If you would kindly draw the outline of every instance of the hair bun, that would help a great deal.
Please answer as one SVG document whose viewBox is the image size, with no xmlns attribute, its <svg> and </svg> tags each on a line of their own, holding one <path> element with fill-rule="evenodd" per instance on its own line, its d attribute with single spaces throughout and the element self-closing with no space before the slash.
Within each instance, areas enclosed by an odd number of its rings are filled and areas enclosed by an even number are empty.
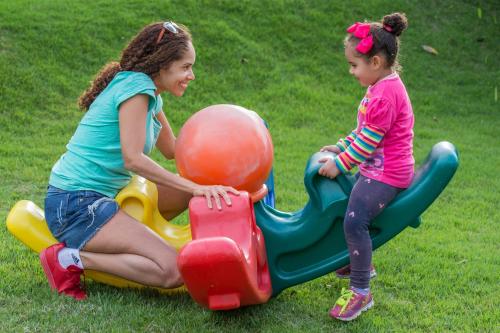
<svg viewBox="0 0 500 333">
<path fill-rule="evenodd" d="M 386 30 L 390 31 L 393 35 L 400 36 L 403 31 L 408 27 L 408 22 L 405 14 L 403 13 L 393 13 L 383 17 L 382 23 L 384 27 L 385 26 L 391 28 Z"/>
</svg>

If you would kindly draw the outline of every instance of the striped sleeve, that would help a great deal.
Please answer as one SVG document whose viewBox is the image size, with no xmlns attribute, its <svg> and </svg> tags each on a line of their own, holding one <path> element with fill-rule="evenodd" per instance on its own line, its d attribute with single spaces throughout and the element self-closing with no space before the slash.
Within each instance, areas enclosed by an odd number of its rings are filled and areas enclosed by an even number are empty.
<svg viewBox="0 0 500 333">
<path fill-rule="evenodd" d="M 357 137 L 357 135 L 354 130 L 345 138 L 341 138 L 336 144 L 337 147 L 343 152 L 349 147 L 351 143 L 355 141 Z"/>
<path fill-rule="evenodd" d="M 376 148 L 382 139 L 385 133 L 382 129 L 372 125 L 367 125 L 362 128 L 360 132 L 352 143 L 346 147 L 343 152 L 335 157 L 335 162 L 338 168 L 342 173 L 346 173 L 356 166 L 360 164 L 370 156 Z"/>
</svg>

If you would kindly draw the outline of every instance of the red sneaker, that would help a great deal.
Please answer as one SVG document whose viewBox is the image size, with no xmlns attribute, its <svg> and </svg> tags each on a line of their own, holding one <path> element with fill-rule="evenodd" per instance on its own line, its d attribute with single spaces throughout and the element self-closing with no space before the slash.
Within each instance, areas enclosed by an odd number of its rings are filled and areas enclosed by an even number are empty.
<svg viewBox="0 0 500 333">
<path fill-rule="evenodd" d="M 71 265 L 66 269 L 59 264 L 58 257 L 59 251 L 65 247 L 65 243 L 58 243 L 43 250 L 39 255 L 42 267 L 47 277 L 50 287 L 58 291 L 58 293 L 63 293 L 78 300 L 82 300 L 87 297 L 86 293 L 82 288 L 80 282 L 80 277 L 83 273 L 83 270 L 76 266 Z"/>
<path fill-rule="evenodd" d="M 350 265 L 347 265 L 335 271 L 337 277 L 342 279 L 346 279 L 350 278 L 350 272 L 351 274 Z M 373 265 L 370 265 L 370 279 L 374 278 L 378 275 L 377 274 Z"/>
<path fill-rule="evenodd" d="M 349 321 L 354 319 L 358 317 L 362 312 L 367 310 L 371 308 L 374 304 L 371 292 L 365 295 L 358 293 L 351 289 L 347 290 L 343 288 L 341 294 L 334 307 L 330 311 L 330 316 L 337 319 L 344 321 Z"/>
</svg>

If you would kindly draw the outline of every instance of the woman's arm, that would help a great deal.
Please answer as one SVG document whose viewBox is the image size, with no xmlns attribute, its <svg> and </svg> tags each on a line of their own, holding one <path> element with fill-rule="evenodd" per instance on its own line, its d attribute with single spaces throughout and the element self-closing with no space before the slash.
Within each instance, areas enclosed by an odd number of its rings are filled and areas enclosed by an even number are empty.
<svg viewBox="0 0 500 333">
<path fill-rule="evenodd" d="M 191 194 L 197 196 L 206 196 L 208 207 L 212 207 L 211 197 L 213 197 L 218 208 L 221 209 L 220 200 L 222 196 L 229 206 L 231 202 L 227 192 L 238 194 L 239 192 L 231 187 L 223 186 L 210 186 L 200 185 L 177 175 L 165 169 L 149 157 L 143 153 L 146 131 L 146 119 L 148 108 L 149 97 L 146 95 L 137 95 L 122 103 L 119 109 L 120 139 L 123 159 L 125 164 L 125 168 L 155 183 L 177 189 Z"/>
<path fill-rule="evenodd" d="M 175 146 L 176 138 L 170 125 L 163 111 L 158 113 L 157 118 L 162 125 L 162 130 L 161 130 L 156 143 L 156 146 L 164 156 L 168 159 L 175 159 Z"/>
<path fill-rule="evenodd" d="M 145 143 L 146 127 L 146 120 L 148 109 L 149 96 L 145 95 L 137 95 L 122 103 L 119 110 L 120 138 L 123 159 L 125 168 L 154 182 L 163 185 L 172 187 L 192 194 L 196 188 L 196 184 L 186 179 L 179 177 L 163 168 L 149 157 L 143 153 Z"/>
</svg>

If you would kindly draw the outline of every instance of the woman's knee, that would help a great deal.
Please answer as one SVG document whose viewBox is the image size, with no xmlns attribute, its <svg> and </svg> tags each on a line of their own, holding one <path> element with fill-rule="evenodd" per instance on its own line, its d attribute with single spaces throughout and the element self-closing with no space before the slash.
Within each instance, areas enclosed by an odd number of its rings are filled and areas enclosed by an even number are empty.
<svg viewBox="0 0 500 333">
<path fill-rule="evenodd" d="M 163 288 L 173 288 L 182 285 L 182 278 L 179 271 L 177 267 L 177 254 L 174 249 L 169 248 L 168 251 L 162 251 L 161 257 L 153 259 L 158 266 L 157 274 L 157 278 L 159 286 Z"/>
<path fill-rule="evenodd" d="M 180 273 L 175 263 L 160 267 L 158 279 L 159 277 L 159 283 L 160 287 L 169 289 L 178 287 L 182 285 L 183 281 Z"/>
</svg>

